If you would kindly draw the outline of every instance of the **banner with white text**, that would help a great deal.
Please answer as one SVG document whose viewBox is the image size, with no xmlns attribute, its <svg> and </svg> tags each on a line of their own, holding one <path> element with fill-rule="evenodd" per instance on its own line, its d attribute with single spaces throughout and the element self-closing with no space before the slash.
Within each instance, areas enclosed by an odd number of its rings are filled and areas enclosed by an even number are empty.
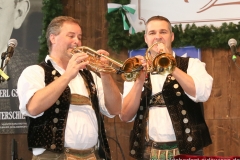
<svg viewBox="0 0 240 160">
<path fill-rule="evenodd" d="M 1 29 L 0 38 L 1 64 L 3 73 L 9 77 L 9 79 L 4 79 L 1 74 L 0 89 L 0 134 L 6 134 L 27 133 L 27 125 L 25 117 L 20 113 L 19 108 L 19 102 L 17 92 L 17 83 L 18 79 L 24 68 L 28 66 L 33 64 L 37 64 L 39 47 L 38 38 L 41 34 L 42 18 L 43 17 L 41 9 L 42 5 L 42 0 L 18 1 L 11 1 L 7 0 L 0 4 L 0 31 Z M 9 44 L 7 43 L 14 38 L 17 42 L 13 54 L 8 63 L 6 63 L 7 58 L 3 56 L 7 52 Z M 19 13 L 19 15 L 15 17 L 10 16 L 15 15 Z M 16 14 L 8 14 L 12 11 Z"/>
</svg>

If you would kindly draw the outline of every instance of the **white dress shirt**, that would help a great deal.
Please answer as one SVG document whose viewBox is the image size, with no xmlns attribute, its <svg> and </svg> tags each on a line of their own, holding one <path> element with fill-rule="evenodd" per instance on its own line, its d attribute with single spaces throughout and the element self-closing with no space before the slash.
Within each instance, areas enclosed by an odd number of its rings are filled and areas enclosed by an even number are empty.
<svg viewBox="0 0 240 160">
<path fill-rule="evenodd" d="M 65 139 L 64 146 L 69 147 L 75 149 L 87 149 L 92 147 L 97 144 L 98 140 L 98 126 L 96 116 L 92 106 L 88 105 L 70 105 L 65 132 Z M 41 117 L 44 113 L 42 113 L 36 116 L 33 116 L 28 113 L 26 106 L 29 100 L 34 94 L 36 92 L 41 89 L 45 87 L 45 76 L 43 68 L 38 65 L 34 65 L 26 68 L 22 73 L 18 81 L 18 86 L 17 91 L 19 98 L 20 103 L 19 108 L 21 112 L 24 116 L 28 116 L 34 118 Z M 103 88 L 101 80 L 95 73 L 91 72 L 96 86 L 98 99 L 99 99 L 100 112 L 109 117 L 113 119 L 114 115 L 110 115 L 108 111 L 105 106 Z M 69 85 L 71 92 L 89 97 L 88 92 L 84 83 L 84 81 L 79 72 L 76 77 L 70 81 Z M 49 55 L 45 59 L 45 61 L 50 60 L 57 71 L 62 75 L 66 71 L 58 66 Z M 33 148 L 33 155 L 38 155 L 44 152 L 46 150 L 42 148 Z"/>
<path fill-rule="evenodd" d="M 159 142 L 163 142 L 176 141 L 176 138 L 171 120 L 168 111 L 166 107 L 150 107 L 149 112 L 149 137 L 154 141 Z M 187 71 L 188 72 L 186 73 L 192 77 L 195 84 L 196 90 L 196 97 L 191 96 L 186 93 L 190 99 L 191 99 L 195 102 L 203 102 L 207 101 L 209 97 L 211 92 L 213 79 L 206 71 L 205 67 L 205 63 L 202 62 L 198 59 L 193 58 L 189 58 L 189 62 Z M 152 75 L 150 74 L 151 78 L 152 88 L 152 95 L 162 91 L 163 85 L 165 81 L 167 75 L 159 75 L 161 74 Z M 124 97 L 129 93 L 131 89 L 134 84 L 134 82 L 124 82 L 124 86 L 123 97 Z M 132 121 L 134 120 L 136 116 L 131 120 Z M 175 53 L 172 54 L 175 56 Z"/>
</svg>

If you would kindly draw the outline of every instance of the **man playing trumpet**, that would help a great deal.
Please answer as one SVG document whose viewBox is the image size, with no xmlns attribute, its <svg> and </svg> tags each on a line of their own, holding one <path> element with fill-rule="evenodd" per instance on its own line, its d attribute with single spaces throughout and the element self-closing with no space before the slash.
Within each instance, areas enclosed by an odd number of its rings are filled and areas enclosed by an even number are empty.
<svg viewBox="0 0 240 160">
<path fill-rule="evenodd" d="M 211 92 L 213 79 L 207 72 L 205 68 L 205 64 L 198 59 L 178 57 L 172 49 L 171 45 L 174 38 L 170 22 L 167 18 L 160 16 L 154 16 L 149 19 L 146 24 L 145 35 L 145 41 L 150 48 L 146 62 L 144 57 L 138 56 L 146 70 L 141 71 L 139 76 L 135 82 L 124 82 L 123 101 L 122 111 L 121 112 L 120 117 L 123 121 L 127 122 L 135 120 L 133 128 L 130 138 L 130 154 L 133 158 L 146 160 L 153 159 L 168 159 L 180 154 L 203 155 L 203 148 L 212 143 L 207 125 L 206 124 L 203 116 L 201 102 L 207 101 Z M 149 65 L 152 65 L 149 60 L 153 61 L 155 57 L 163 53 L 168 53 L 173 57 L 177 65 L 172 67 L 168 74 L 151 74 L 149 71 Z M 155 43 L 158 45 L 153 45 Z"/>
<path fill-rule="evenodd" d="M 61 16 L 53 19 L 49 25 L 46 34 L 49 51 L 49 55 L 46 56 L 45 61 L 37 65 L 27 67 L 22 73 L 18 81 L 18 95 L 20 103 L 19 108 L 23 115 L 27 117 L 28 123 L 28 147 L 33 153 L 33 160 L 41 159 L 62 160 L 95 160 L 100 158 L 110 160 L 111 158 L 108 142 L 106 137 L 102 115 L 103 114 L 111 118 L 120 113 L 122 101 L 121 94 L 118 88 L 110 74 L 101 72 L 99 77 L 94 73 L 85 68 L 89 63 L 87 54 L 83 52 L 72 54 L 72 50 L 77 47 L 81 46 L 82 31 L 78 21 L 70 17 L 65 16 Z M 107 51 L 101 50 L 96 51 L 100 54 L 108 55 Z"/>
</svg>

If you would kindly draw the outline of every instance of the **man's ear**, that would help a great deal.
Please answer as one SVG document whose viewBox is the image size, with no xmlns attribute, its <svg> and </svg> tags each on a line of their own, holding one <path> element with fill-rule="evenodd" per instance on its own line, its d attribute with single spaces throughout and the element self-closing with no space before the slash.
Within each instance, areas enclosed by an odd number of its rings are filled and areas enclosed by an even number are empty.
<svg viewBox="0 0 240 160">
<path fill-rule="evenodd" d="M 145 33 L 144 35 L 144 39 L 146 44 L 147 44 L 146 35 Z"/>
<path fill-rule="evenodd" d="M 56 38 L 54 34 L 50 34 L 49 38 L 51 43 L 51 44 L 55 44 L 56 40 L 55 38 Z"/>
<path fill-rule="evenodd" d="M 174 37 L 174 33 L 172 31 L 172 37 L 171 38 L 173 43 Z"/>
<path fill-rule="evenodd" d="M 16 29 L 20 28 L 22 24 L 25 19 L 27 14 L 28 14 L 30 7 L 30 1 L 28 0 L 23 0 L 19 2 L 18 2 L 15 10 L 14 25 L 14 29 Z"/>
</svg>

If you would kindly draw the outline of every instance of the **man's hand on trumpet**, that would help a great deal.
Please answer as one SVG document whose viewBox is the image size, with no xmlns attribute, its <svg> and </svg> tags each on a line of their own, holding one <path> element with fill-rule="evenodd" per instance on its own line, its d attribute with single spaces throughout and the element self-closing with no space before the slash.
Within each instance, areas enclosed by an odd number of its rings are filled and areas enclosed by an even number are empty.
<svg viewBox="0 0 240 160">
<path fill-rule="evenodd" d="M 105 56 L 109 57 L 109 53 L 107 51 L 100 49 L 96 51 L 98 52 L 97 53 L 101 55 L 104 55 L 102 56 L 101 56 L 99 61 L 99 65 L 101 68 L 105 68 L 109 67 L 108 63 L 109 65 L 109 60 L 106 58 L 103 57 Z M 110 73 L 106 72 L 101 72 L 100 70 L 100 75 L 103 76 Z"/>
<path fill-rule="evenodd" d="M 137 79 L 136 80 L 137 84 L 139 82 L 140 83 L 144 83 L 146 77 L 147 71 L 147 65 L 148 65 L 146 60 L 144 56 L 138 55 L 134 57 L 138 58 L 143 67 L 143 68 L 140 72 L 139 70 L 139 75 Z"/>
<path fill-rule="evenodd" d="M 103 57 L 100 57 L 100 63 L 104 66 L 109 63 L 109 60 Z M 101 50 L 97 50 L 97 53 L 101 55 L 108 56 L 109 56 L 109 53 L 107 51 L 100 49 Z"/>
<path fill-rule="evenodd" d="M 161 54 L 162 53 L 169 53 L 168 48 L 167 50 L 166 46 L 162 43 L 161 42 L 157 44 L 157 52 Z"/>
<path fill-rule="evenodd" d="M 90 57 L 86 54 L 88 53 L 81 52 L 73 54 L 68 63 L 65 74 L 66 74 L 73 79 L 74 78 L 75 78 L 79 71 L 79 70 L 84 69 L 87 67 L 85 66 L 89 64 L 88 57 Z"/>
</svg>

